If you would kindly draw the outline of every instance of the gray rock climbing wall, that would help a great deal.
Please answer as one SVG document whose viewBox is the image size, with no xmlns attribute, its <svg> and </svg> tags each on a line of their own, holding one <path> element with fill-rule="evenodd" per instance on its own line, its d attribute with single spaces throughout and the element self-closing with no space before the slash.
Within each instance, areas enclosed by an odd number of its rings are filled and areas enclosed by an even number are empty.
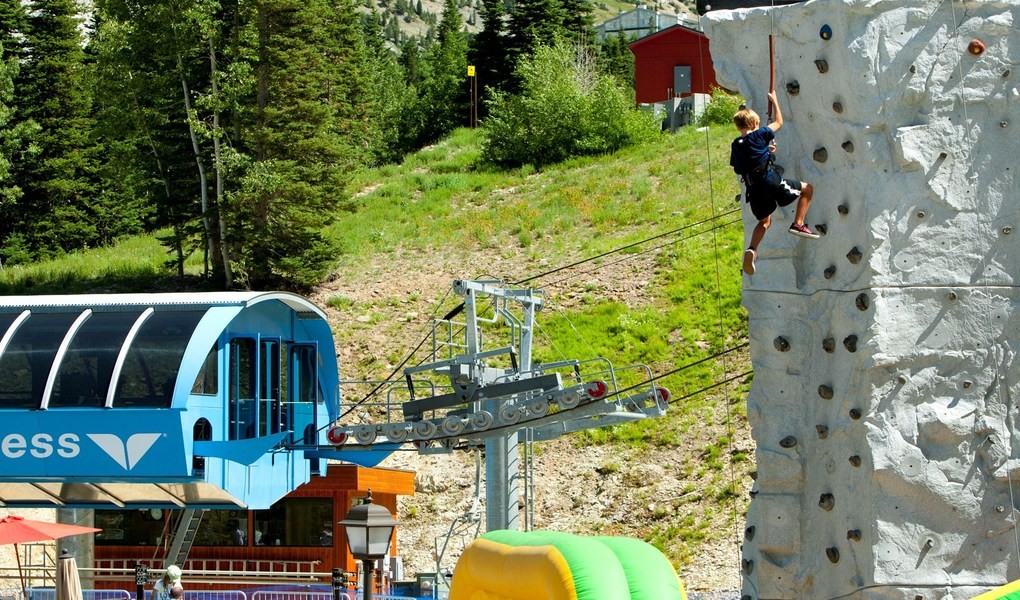
<svg viewBox="0 0 1020 600">
<path fill-rule="evenodd" d="M 807 222 L 826 234 L 817 241 L 787 235 L 793 210 L 780 209 L 760 249 L 757 275 L 744 278 L 743 302 L 749 314 L 754 381 L 747 401 L 759 467 L 742 549 L 743 597 L 752 598 L 968 598 L 1020 576 L 1020 553 L 1016 527 L 1020 502 L 1020 445 L 1016 399 L 1020 393 L 1020 185 L 1016 176 L 1020 163 L 1020 0 L 816 0 L 797 5 L 709 13 L 703 20 L 720 84 L 739 92 L 764 116 L 769 75 L 768 35 L 776 38 L 777 88 L 786 123 L 778 135 L 778 160 L 789 176 L 812 182 L 817 189 Z M 754 218 L 744 213 L 748 234 Z"/>
</svg>

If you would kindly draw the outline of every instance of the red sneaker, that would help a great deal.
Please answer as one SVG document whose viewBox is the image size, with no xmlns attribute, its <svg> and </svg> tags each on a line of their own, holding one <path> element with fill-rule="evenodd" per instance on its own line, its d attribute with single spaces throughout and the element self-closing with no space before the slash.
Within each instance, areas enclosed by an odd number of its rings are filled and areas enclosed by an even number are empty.
<svg viewBox="0 0 1020 600">
<path fill-rule="evenodd" d="M 789 229 L 789 233 L 802 237 L 812 239 L 817 239 L 821 236 L 803 224 L 799 224 L 793 223 Z"/>
</svg>

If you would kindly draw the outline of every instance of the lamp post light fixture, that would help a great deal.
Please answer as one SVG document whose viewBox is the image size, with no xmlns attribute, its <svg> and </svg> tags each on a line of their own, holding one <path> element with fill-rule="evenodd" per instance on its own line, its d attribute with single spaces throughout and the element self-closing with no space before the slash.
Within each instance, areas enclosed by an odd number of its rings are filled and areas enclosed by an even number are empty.
<svg viewBox="0 0 1020 600">
<path fill-rule="evenodd" d="M 371 489 L 363 504 L 352 507 L 343 520 L 337 523 L 344 528 L 349 549 L 354 558 L 362 562 L 364 569 L 364 600 L 371 600 L 373 596 L 374 581 L 373 574 L 375 561 L 384 557 L 389 551 L 390 543 L 395 527 L 401 523 L 394 519 L 388 509 L 372 503 Z"/>
</svg>

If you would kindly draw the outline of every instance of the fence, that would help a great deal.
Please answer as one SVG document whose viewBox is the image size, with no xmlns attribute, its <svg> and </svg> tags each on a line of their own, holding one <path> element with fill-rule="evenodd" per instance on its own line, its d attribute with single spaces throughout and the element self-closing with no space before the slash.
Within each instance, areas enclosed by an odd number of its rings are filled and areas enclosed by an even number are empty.
<svg viewBox="0 0 1020 600">
<path fill-rule="evenodd" d="M 183 600 L 250 600 L 299 600 L 357 600 L 361 597 L 361 593 L 348 590 L 342 591 L 335 597 L 332 591 L 269 591 L 261 590 L 253 592 L 250 596 L 241 590 L 229 591 L 198 591 L 186 591 Z M 124 590 L 83 590 L 83 600 L 133 600 L 135 595 Z M 54 588 L 27 588 L 27 600 L 55 600 L 56 596 Z M 374 600 L 422 600 L 416 597 L 383 594 L 373 594 Z M 151 595 L 146 591 L 146 599 Z"/>
</svg>

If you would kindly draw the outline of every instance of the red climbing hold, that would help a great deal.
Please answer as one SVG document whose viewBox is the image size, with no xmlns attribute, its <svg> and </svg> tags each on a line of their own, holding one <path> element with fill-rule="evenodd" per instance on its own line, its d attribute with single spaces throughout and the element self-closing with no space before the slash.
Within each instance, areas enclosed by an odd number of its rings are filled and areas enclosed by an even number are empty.
<svg viewBox="0 0 1020 600">
<path fill-rule="evenodd" d="M 968 46 L 968 50 L 970 54 L 977 56 L 983 54 L 986 49 L 985 45 L 982 41 L 978 39 L 973 39 Z"/>
</svg>

